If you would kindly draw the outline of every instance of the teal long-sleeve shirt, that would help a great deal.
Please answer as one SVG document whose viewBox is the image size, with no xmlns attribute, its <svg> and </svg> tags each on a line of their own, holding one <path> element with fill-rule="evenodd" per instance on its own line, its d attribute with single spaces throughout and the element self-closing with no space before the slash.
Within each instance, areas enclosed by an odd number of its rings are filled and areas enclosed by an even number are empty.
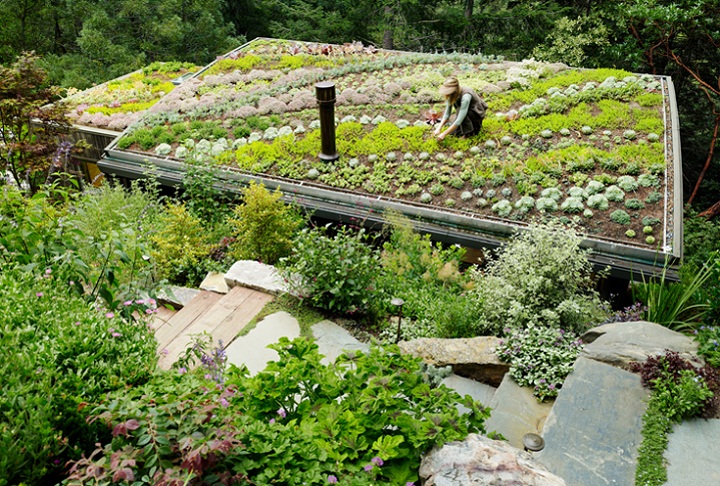
<svg viewBox="0 0 720 486">
<path fill-rule="evenodd" d="M 462 123 L 467 115 L 470 104 L 472 99 L 472 95 L 466 92 L 461 99 L 461 104 L 459 109 L 455 120 L 451 126 L 459 127 Z M 449 119 L 452 109 L 452 105 L 448 102 L 446 102 L 446 108 L 442 120 L 444 122 Z"/>
</svg>

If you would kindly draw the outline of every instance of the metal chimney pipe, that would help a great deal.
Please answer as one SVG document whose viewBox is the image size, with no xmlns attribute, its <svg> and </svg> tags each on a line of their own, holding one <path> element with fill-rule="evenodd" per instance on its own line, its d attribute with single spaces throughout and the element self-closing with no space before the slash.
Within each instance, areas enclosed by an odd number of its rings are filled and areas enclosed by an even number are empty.
<svg viewBox="0 0 720 486">
<path fill-rule="evenodd" d="M 334 110 L 334 106 L 336 99 L 335 84 L 326 80 L 325 82 L 320 82 L 315 85 L 316 91 L 316 96 L 319 107 L 319 111 L 321 135 L 321 152 L 318 157 L 325 162 L 332 162 L 338 159 L 339 155 L 336 151 L 335 119 Z"/>
</svg>

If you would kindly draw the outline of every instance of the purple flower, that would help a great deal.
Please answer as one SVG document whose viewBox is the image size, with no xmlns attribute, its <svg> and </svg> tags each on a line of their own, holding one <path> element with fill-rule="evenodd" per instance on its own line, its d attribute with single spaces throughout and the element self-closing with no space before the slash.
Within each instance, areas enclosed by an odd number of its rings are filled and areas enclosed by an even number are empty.
<svg viewBox="0 0 720 486">
<path fill-rule="evenodd" d="M 36 297 L 41 298 L 39 297 L 43 297 L 44 293 L 42 292 L 38 292 L 37 294 L 36 292 Z"/>
<path fill-rule="evenodd" d="M 286 416 L 286 412 L 282 406 L 280 409 L 278 409 L 277 413 L 281 418 L 285 418 Z"/>
<path fill-rule="evenodd" d="M 219 401 L 220 401 L 220 405 L 225 408 L 227 408 L 229 405 L 229 403 L 227 399 L 223 397 L 221 397 Z"/>
<path fill-rule="evenodd" d="M 376 456 L 371 459 L 371 462 L 379 467 L 383 466 L 384 462 L 381 458 Z"/>
<path fill-rule="evenodd" d="M 104 315 L 109 319 L 111 319 L 115 317 L 115 314 L 112 312 L 108 312 Z"/>
<path fill-rule="evenodd" d="M 136 304 L 140 304 L 141 305 L 145 303 L 146 302 L 142 299 L 139 299 L 135 301 Z"/>
<path fill-rule="evenodd" d="M 120 337 L 121 335 L 121 334 L 117 332 L 115 332 L 111 333 L 111 336 L 114 337 Z"/>
<path fill-rule="evenodd" d="M 364 469 L 366 472 L 370 472 L 374 467 L 374 465 L 372 464 L 368 464 L 364 466 Z"/>
<path fill-rule="evenodd" d="M 81 324 L 80 321 L 76 321 L 74 324 L 74 325 L 79 326 Z"/>
<path fill-rule="evenodd" d="M 52 271 L 52 269 L 51 268 L 47 268 L 45 271 L 46 276 L 47 275 L 51 275 Z"/>
<path fill-rule="evenodd" d="M 333 475 L 329 475 L 327 479 L 327 482 L 330 484 L 336 484 L 338 481 L 337 477 Z"/>
<path fill-rule="evenodd" d="M 275 423 L 275 419 L 273 418 L 269 420 L 269 424 L 273 424 Z"/>
<path fill-rule="evenodd" d="M 208 373 L 204 375 L 204 378 L 209 380 L 213 378 L 213 375 Z"/>
<path fill-rule="evenodd" d="M 184 367 L 182 367 L 178 369 L 178 373 L 181 375 L 185 375 L 183 374 L 187 373 L 187 369 Z"/>
<path fill-rule="evenodd" d="M 415 486 L 415 483 L 413 482 L 407 482 L 405 486 Z"/>
<path fill-rule="evenodd" d="M 132 300 L 128 300 L 124 302 L 123 305 L 128 306 L 132 305 L 133 303 L 133 301 Z"/>
</svg>

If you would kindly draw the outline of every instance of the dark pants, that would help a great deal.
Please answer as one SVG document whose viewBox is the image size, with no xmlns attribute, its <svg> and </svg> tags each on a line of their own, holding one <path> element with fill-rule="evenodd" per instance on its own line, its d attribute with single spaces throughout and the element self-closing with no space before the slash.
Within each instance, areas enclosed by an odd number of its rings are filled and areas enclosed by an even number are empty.
<svg viewBox="0 0 720 486">
<path fill-rule="evenodd" d="M 483 118 L 479 116 L 475 113 L 469 110 L 468 113 L 459 128 L 456 132 L 457 136 L 468 137 L 476 135 L 480 132 L 483 122 Z"/>
</svg>

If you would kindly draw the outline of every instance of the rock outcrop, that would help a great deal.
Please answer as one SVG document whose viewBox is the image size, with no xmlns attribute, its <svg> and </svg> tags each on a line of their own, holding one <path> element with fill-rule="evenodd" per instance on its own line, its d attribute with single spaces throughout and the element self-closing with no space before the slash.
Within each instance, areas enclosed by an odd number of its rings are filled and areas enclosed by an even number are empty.
<svg viewBox="0 0 720 486">
<path fill-rule="evenodd" d="M 500 361 L 495 352 L 500 340 L 495 337 L 477 337 L 462 339 L 442 339 L 424 338 L 405 341 L 399 343 L 402 352 L 420 357 L 427 363 L 440 367 L 451 366 L 454 373 L 495 387 L 499 386 L 504 376 L 509 369 L 509 364 Z"/>
<path fill-rule="evenodd" d="M 594 328 L 585 333 L 582 338 L 584 342 L 588 343 L 581 352 L 581 356 L 615 366 L 622 367 L 631 362 L 644 362 L 648 356 L 663 354 L 666 349 L 678 352 L 684 359 L 697 360 L 697 343 L 689 337 L 657 324 L 643 321 L 605 324 Z"/>
<path fill-rule="evenodd" d="M 422 461 L 419 472 L 422 484 L 426 486 L 490 486 L 501 485 L 532 486 L 566 486 L 564 480 L 552 474 L 534 460 L 531 454 L 515 448 L 505 442 L 493 440 L 477 434 L 471 434 L 462 442 L 452 442 L 430 452 Z"/>
</svg>

